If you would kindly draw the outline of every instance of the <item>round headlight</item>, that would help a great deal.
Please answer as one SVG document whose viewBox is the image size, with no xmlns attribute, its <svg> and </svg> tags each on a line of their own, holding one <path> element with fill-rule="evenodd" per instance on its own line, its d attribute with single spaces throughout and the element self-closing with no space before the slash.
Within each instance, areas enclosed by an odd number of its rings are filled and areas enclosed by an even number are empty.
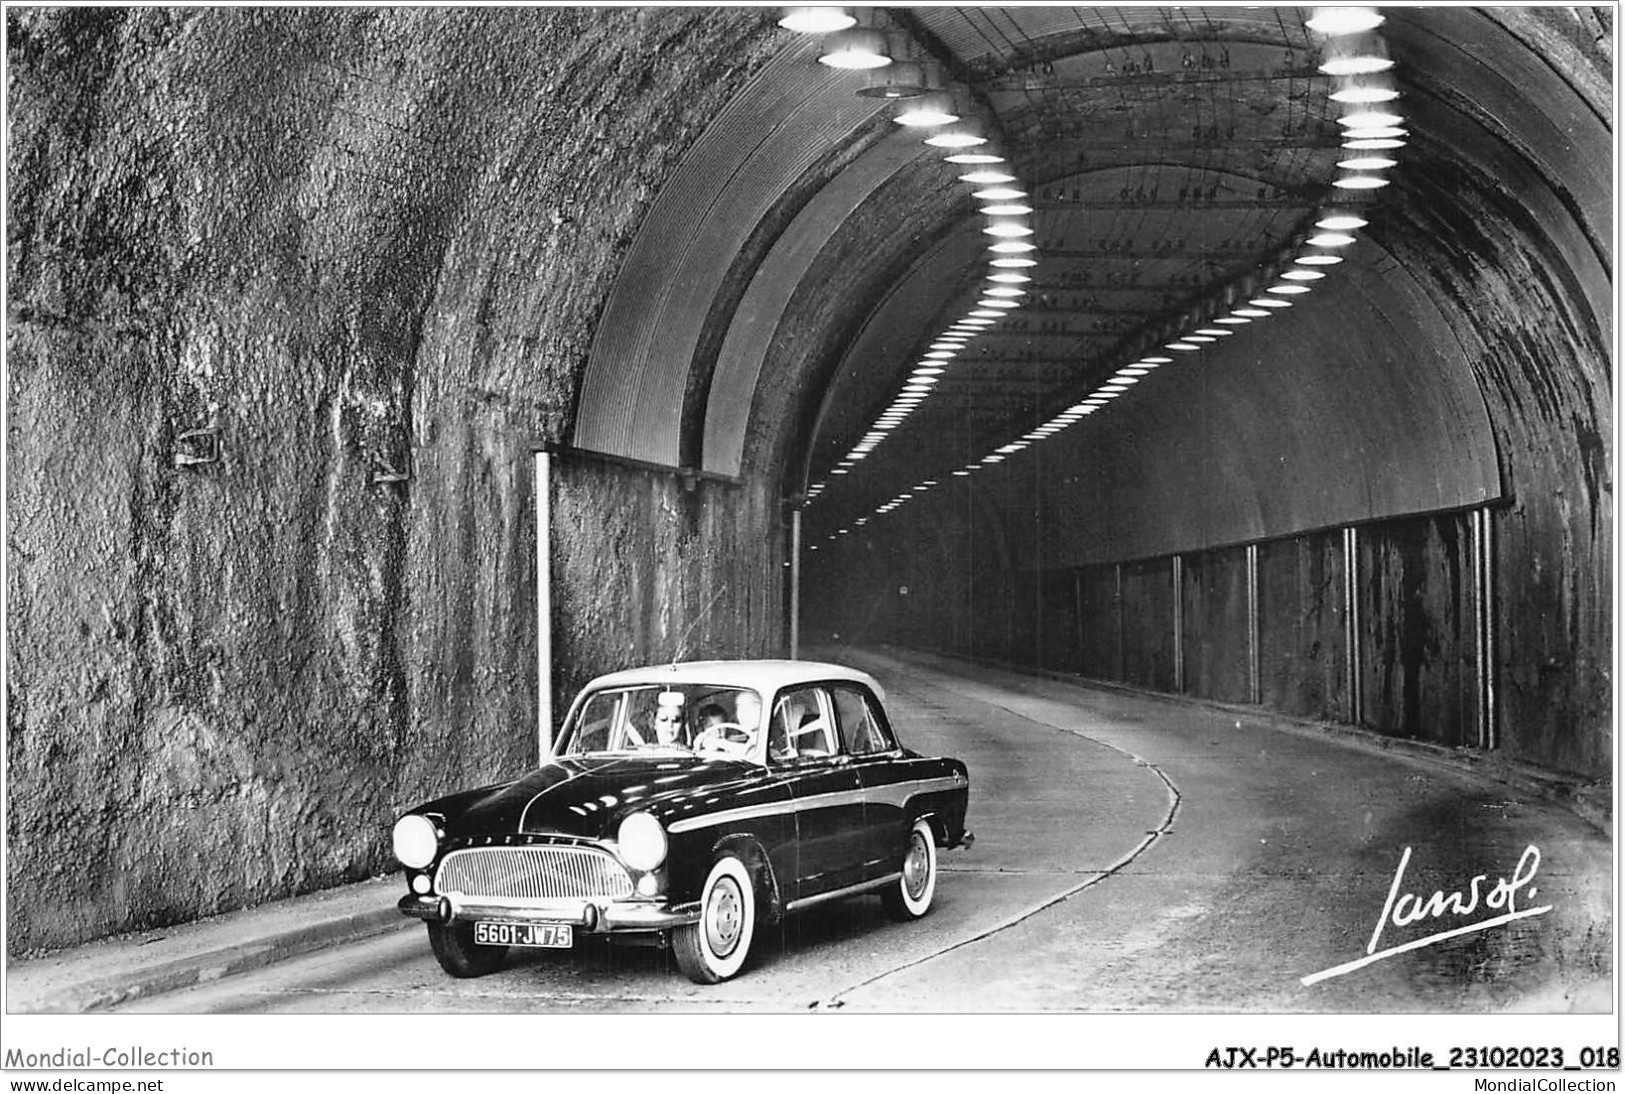
<svg viewBox="0 0 1625 1094">
<path fill-rule="evenodd" d="M 438 837 L 434 823 L 422 815 L 408 815 L 398 820 L 393 830 L 393 848 L 395 856 L 403 865 L 414 868 L 426 867 L 433 861 L 438 848 Z"/>
<path fill-rule="evenodd" d="M 667 839 L 664 829 L 654 817 L 645 813 L 634 813 L 626 818 L 619 827 L 617 841 L 622 859 L 630 866 L 641 871 L 653 870 L 664 861 L 667 851 Z"/>
</svg>

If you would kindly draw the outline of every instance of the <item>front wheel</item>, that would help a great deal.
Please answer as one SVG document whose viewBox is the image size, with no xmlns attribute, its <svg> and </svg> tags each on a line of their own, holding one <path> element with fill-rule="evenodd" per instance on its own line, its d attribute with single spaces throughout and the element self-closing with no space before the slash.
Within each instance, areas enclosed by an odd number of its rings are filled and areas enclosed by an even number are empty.
<svg viewBox="0 0 1625 1094">
<path fill-rule="evenodd" d="M 934 896 L 937 862 L 934 834 L 928 820 L 921 818 L 915 821 L 909 833 L 908 847 L 901 867 L 901 877 L 895 885 L 882 891 L 882 901 L 887 913 L 896 920 L 911 921 L 923 917 L 929 910 Z"/>
<path fill-rule="evenodd" d="M 480 945 L 474 942 L 473 927 L 467 924 L 443 924 L 430 922 L 427 926 L 432 951 L 443 969 L 453 977 L 468 978 L 483 976 L 501 969 L 509 947 Z"/>
<path fill-rule="evenodd" d="M 717 860 L 706 880 L 700 896 L 701 914 L 699 922 L 674 929 L 672 941 L 679 966 L 690 980 L 703 984 L 714 984 L 732 977 L 743 967 L 753 937 L 756 911 L 754 890 L 749 871 L 742 861 L 731 854 Z"/>
</svg>

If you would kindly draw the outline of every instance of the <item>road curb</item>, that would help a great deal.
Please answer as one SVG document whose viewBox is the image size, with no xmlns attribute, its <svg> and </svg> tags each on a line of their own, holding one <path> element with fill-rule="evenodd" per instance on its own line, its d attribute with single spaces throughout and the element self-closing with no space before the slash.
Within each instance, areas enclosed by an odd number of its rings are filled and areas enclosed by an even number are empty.
<svg viewBox="0 0 1625 1094">
<path fill-rule="evenodd" d="M 80 1013 L 103 1010 L 135 999 L 169 993 L 262 967 L 328 947 L 377 935 L 412 925 L 392 906 L 359 913 L 343 915 L 270 934 L 235 945 L 219 947 L 120 973 L 63 985 L 23 998 L 8 998 L 9 1013 Z"/>
<path fill-rule="evenodd" d="M 899 656 L 920 655 L 986 666 L 1019 675 L 1224 713 L 1283 731 L 1334 739 L 1356 750 L 1381 753 L 1494 781 L 1568 809 L 1581 819 L 1612 839 L 1612 786 L 1604 780 L 1588 781 L 1502 758 L 1406 738 L 1390 737 L 1353 725 L 1300 718 L 1263 708 L 1159 691 L 1115 681 L 1101 680 L 1065 672 L 923 648 L 885 644 L 878 648 Z"/>
</svg>

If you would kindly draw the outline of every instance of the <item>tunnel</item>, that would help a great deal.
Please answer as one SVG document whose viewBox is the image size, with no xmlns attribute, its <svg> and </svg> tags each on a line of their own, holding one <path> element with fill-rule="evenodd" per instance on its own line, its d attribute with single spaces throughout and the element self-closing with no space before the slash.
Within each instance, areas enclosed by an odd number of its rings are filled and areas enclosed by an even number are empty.
<svg viewBox="0 0 1625 1094">
<path fill-rule="evenodd" d="M 1393 7 L 1377 27 L 1329 31 L 1309 7 L 823 8 L 848 26 L 805 28 L 780 8 L 31 8 L 8 6 L 8 950 L 22 955 L 364 879 L 390 869 L 389 822 L 410 804 L 534 765 L 555 717 L 587 678 L 631 665 L 886 646 L 1245 708 L 1600 782 L 1612 774 L 1613 9 Z M 897 119 L 927 103 L 955 119 L 917 127 Z M 1368 72 L 1334 63 L 1368 53 L 1392 64 Z"/>
</svg>

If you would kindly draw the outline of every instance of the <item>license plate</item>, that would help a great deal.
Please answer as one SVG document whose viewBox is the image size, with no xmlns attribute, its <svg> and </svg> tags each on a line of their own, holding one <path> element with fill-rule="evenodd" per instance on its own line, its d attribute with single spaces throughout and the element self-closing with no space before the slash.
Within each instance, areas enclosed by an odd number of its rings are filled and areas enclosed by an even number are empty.
<svg viewBox="0 0 1625 1094">
<path fill-rule="evenodd" d="M 536 924 L 477 921 L 474 926 L 474 940 L 475 944 L 546 948 L 570 948 L 573 943 L 573 930 L 570 924 Z"/>
</svg>

